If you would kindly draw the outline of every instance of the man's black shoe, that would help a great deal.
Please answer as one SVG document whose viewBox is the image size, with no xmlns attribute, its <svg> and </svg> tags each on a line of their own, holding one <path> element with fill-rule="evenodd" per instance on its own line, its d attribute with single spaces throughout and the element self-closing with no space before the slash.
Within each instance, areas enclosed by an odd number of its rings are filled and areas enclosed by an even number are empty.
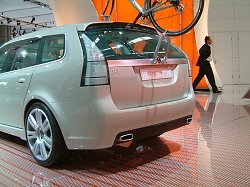
<svg viewBox="0 0 250 187">
<path fill-rule="evenodd" d="M 215 90 L 215 91 L 212 92 L 214 93 L 221 93 L 223 92 L 219 90 Z"/>
</svg>

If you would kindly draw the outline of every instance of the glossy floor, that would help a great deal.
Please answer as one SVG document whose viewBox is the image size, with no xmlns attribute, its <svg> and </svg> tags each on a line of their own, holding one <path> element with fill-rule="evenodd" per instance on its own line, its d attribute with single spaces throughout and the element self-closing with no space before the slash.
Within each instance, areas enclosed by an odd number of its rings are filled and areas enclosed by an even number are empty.
<svg viewBox="0 0 250 187">
<path fill-rule="evenodd" d="M 126 145 L 104 150 L 94 151 L 85 151 L 73 152 L 71 156 L 67 162 L 59 167 L 47 169 L 36 164 L 27 148 L 26 143 L 12 136 L 0 132 L 0 186 L 123 186 L 223 186 L 250 186 L 250 99 L 242 98 L 246 92 L 250 87 L 250 85 L 244 86 L 224 86 L 223 90 L 223 94 L 215 94 L 203 92 L 197 92 L 196 97 L 197 101 L 193 119 L 191 124 L 175 130 L 166 133 L 157 138 L 141 141 L 131 143 L 129 147 Z"/>
</svg>

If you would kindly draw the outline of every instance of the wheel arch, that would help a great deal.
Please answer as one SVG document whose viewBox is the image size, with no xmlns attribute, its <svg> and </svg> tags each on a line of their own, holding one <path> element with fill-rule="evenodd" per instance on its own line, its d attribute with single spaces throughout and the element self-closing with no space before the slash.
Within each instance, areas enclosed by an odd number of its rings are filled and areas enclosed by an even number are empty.
<svg viewBox="0 0 250 187">
<path fill-rule="evenodd" d="M 31 99 L 30 102 L 29 100 L 25 107 L 23 116 L 24 130 L 25 128 L 25 120 L 28 110 L 32 105 L 32 104 L 37 103 L 41 103 L 45 105 L 51 112 L 56 121 L 62 137 L 65 144 L 66 145 L 65 141 L 65 137 L 64 137 L 60 126 L 57 117 L 54 112 L 54 111 L 51 106 L 42 100 L 37 98 L 33 98 L 35 99 Z"/>
</svg>

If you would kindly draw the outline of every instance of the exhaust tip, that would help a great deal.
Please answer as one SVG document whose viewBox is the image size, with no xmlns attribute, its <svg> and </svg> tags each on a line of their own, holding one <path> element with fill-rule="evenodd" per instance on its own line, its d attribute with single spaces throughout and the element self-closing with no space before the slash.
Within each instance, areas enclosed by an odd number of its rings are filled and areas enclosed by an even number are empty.
<svg viewBox="0 0 250 187">
<path fill-rule="evenodd" d="M 133 134 L 131 133 L 127 134 L 126 134 L 119 137 L 119 141 L 123 142 L 128 141 L 134 140 L 133 139 Z"/>
<path fill-rule="evenodd" d="M 187 122 L 185 123 L 190 124 L 192 120 L 192 119 L 193 118 L 187 118 Z"/>
</svg>

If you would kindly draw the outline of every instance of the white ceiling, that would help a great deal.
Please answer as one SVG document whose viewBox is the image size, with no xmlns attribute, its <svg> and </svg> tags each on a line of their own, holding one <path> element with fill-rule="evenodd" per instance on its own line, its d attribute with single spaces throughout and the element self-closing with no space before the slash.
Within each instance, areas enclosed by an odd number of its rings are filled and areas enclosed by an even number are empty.
<svg viewBox="0 0 250 187">
<path fill-rule="evenodd" d="M 8 25 L 18 28 L 16 29 L 20 29 L 20 26 L 21 26 L 21 31 L 26 30 L 26 32 L 30 32 L 33 29 L 39 30 L 44 28 L 41 26 L 48 27 L 53 27 L 55 26 L 54 21 L 54 17 L 51 9 L 47 7 L 43 7 L 37 4 L 22 0 L 0 0 L 0 16 L 3 12 L 3 18 L 0 18 L 0 21 L 4 22 L 3 23 L 2 25 Z M 6 18 L 10 18 L 15 20 L 8 24 Z M 41 2 L 48 5 L 48 0 L 40 0 L 40 3 Z M 35 17 L 35 22 L 34 20 L 33 24 L 27 24 L 31 21 L 32 17 Z M 17 26 L 16 20 L 20 20 L 21 24 Z"/>
</svg>

